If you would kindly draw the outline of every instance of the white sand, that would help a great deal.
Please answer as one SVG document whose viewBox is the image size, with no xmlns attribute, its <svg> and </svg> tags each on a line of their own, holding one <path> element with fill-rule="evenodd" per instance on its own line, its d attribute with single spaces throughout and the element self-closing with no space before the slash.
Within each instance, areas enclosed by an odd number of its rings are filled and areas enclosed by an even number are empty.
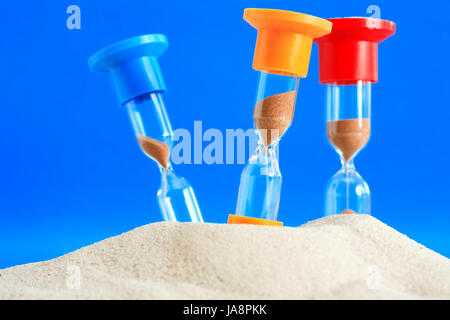
<svg viewBox="0 0 450 320">
<path fill-rule="evenodd" d="M 364 215 L 340 215 L 316 220 L 297 228 L 285 228 L 238 225 L 171 223 L 165 222 L 147 225 L 89 246 L 50 261 L 28 264 L 0 270 L 0 299 L 167 299 L 342 299 L 367 299 L 450 298 L 450 260 L 422 246 L 372 217 Z"/>
</svg>

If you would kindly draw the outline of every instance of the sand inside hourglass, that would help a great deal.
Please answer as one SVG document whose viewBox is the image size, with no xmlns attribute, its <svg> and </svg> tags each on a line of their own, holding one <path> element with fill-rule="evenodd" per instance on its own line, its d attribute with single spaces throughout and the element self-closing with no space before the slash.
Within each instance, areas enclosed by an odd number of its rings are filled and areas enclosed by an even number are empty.
<svg viewBox="0 0 450 320">
<path fill-rule="evenodd" d="M 351 119 L 328 121 L 327 124 L 327 135 L 330 142 L 341 154 L 345 161 L 349 161 L 367 142 L 370 136 L 370 118 L 364 118 L 362 119 Z"/>
<path fill-rule="evenodd" d="M 351 119 L 328 121 L 327 124 L 327 135 L 330 142 L 340 153 L 345 161 L 347 162 L 352 159 L 355 154 L 362 148 L 363 148 L 369 139 L 370 135 L 370 118 L 364 118 L 362 119 Z M 339 213 L 342 214 L 355 214 L 356 212 L 348 208 Z"/>
<path fill-rule="evenodd" d="M 341 210 L 340 214 L 356 214 L 356 212 L 350 209 L 346 209 L 342 211 Z"/>
<path fill-rule="evenodd" d="M 166 170 L 168 166 L 169 160 L 170 150 L 168 146 L 164 143 L 155 139 L 145 136 L 138 134 L 136 136 L 138 140 L 140 146 L 145 153 L 150 157 L 156 161 Z"/>
<path fill-rule="evenodd" d="M 286 92 L 270 96 L 261 100 L 255 105 L 254 114 L 254 120 L 264 144 L 266 147 L 271 145 L 279 139 L 290 125 L 293 119 L 296 95 L 296 90 Z"/>
</svg>

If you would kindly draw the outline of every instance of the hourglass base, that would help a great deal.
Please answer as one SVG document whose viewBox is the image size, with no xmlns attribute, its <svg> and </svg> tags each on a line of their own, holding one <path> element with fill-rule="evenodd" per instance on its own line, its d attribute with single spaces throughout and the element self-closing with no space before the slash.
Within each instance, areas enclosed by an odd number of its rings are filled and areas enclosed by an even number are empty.
<svg viewBox="0 0 450 320">
<path fill-rule="evenodd" d="M 229 214 L 227 223 L 230 224 L 247 224 L 256 225 L 275 226 L 279 226 L 279 227 L 283 226 L 283 222 L 272 220 L 256 218 Z"/>
<path fill-rule="evenodd" d="M 162 179 L 161 188 L 159 189 L 157 194 L 158 202 L 164 221 L 183 222 L 203 222 L 203 220 L 194 192 L 187 180 L 181 177 L 176 176 L 174 172 L 170 170 L 162 172 Z"/>
<path fill-rule="evenodd" d="M 370 191 L 367 184 L 353 168 L 348 169 L 347 171 L 343 168 L 334 175 L 327 184 L 325 200 L 325 216 L 337 214 L 350 214 L 354 213 L 365 214 L 370 214 Z"/>
</svg>

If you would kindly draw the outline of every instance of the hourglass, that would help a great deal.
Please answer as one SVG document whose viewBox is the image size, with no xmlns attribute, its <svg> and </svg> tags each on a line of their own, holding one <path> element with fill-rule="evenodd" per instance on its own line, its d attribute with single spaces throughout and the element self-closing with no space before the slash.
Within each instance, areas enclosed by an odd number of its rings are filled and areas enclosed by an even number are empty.
<svg viewBox="0 0 450 320">
<path fill-rule="evenodd" d="M 259 72 L 259 82 L 253 116 L 258 138 L 258 146 L 242 173 L 236 211 L 236 215 L 229 215 L 228 223 L 241 223 L 271 225 L 283 225 L 277 220 L 282 178 L 278 165 L 277 150 L 279 141 L 290 125 L 293 119 L 299 79 L 306 76 L 308 68 L 313 38 L 325 35 L 331 31 L 331 23 L 323 19 L 300 13 L 280 10 L 266 9 L 246 9 L 244 13 L 244 19 L 258 31 L 253 63 L 253 68 Z"/>
<path fill-rule="evenodd" d="M 168 44 L 166 37 L 160 34 L 150 34 L 131 38 L 118 42 L 100 50 L 90 57 L 88 63 L 93 72 L 110 72 L 120 103 L 127 111 L 139 145 L 143 152 L 157 163 L 161 173 L 161 186 L 157 193 L 158 203 L 164 219 L 168 221 L 183 221 L 204 222 L 193 190 L 187 180 L 175 174 L 170 162 L 170 155 L 173 133 L 163 100 L 162 94 L 166 89 L 157 58 L 166 51 Z"/>
<path fill-rule="evenodd" d="M 321 84 L 327 84 L 326 105 L 326 124 L 328 140 L 340 156 L 342 167 L 328 182 L 325 198 L 325 216 L 341 213 L 355 213 L 370 214 L 370 192 L 367 184 L 355 169 L 354 158 L 369 140 L 371 129 L 371 84 L 376 82 L 378 78 L 377 69 L 377 48 L 379 43 L 394 33 L 395 29 L 395 23 L 389 21 L 370 18 L 338 18 L 328 20 L 333 23 L 333 28 L 331 33 L 315 40 L 319 47 L 319 76 Z"/>
</svg>

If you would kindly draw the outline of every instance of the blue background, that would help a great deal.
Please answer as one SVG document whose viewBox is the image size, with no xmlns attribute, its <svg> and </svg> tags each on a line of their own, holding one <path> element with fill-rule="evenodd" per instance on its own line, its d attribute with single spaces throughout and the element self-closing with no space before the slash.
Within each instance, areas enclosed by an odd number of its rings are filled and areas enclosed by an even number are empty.
<svg viewBox="0 0 450 320">
<path fill-rule="evenodd" d="M 448 2 L 427 2 L 419 4 L 389 1 L 138 1 L 75 1 L 2 2 L 1 55 L 2 68 L 0 89 L 2 101 L 0 124 L 0 268 L 52 258 L 100 240 L 161 219 L 154 196 L 161 180 L 156 165 L 138 149 L 127 115 L 118 105 L 114 91 L 107 77 L 90 73 L 86 59 L 99 48 L 127 37 L 148 33 L 166 33 L 170 43 L 169 49 L 160 60 L 168 88 L 165 100 L 173 127 L 192 129 L 194 120 L 203 120 L 203 129 L 250 128 L 258 74 L 251 68 L 256 32 L 242 18 L 244 7 L 266 7 L 299 11 L 323 17 L 366 16 L 366 7 L 376 3 L 381 9 L 381 17 L 397 22 L 397 33 L 379 46 L 379 82 L 373 86 L 372 135 L 370 142 L 355 160 L 356 166 L 371 188 L 373 215 L 401 232 L 450 258 L 450 162 L 449 53 Z M 322 216 L 324 186 L 340 166 L 337 156 L 326 140 L 325 131 L 324 98 L 325 88 L 318 83 L 318 55 L 314 45 L 307 79 L 301 80 L 294 123 L 282 140 L 280 153 L 283 182 L 279 219 L 292 227 Z M 242 165 L 203 165 L 176 165 L 176 171 L 187 178 L 194 187 L 206 221 L 223 223 L 235 207 Z M 81 30 L 68 30 L 66 26 L 66 9 L 72 3 L 81 7 Z"/>
</svg>

